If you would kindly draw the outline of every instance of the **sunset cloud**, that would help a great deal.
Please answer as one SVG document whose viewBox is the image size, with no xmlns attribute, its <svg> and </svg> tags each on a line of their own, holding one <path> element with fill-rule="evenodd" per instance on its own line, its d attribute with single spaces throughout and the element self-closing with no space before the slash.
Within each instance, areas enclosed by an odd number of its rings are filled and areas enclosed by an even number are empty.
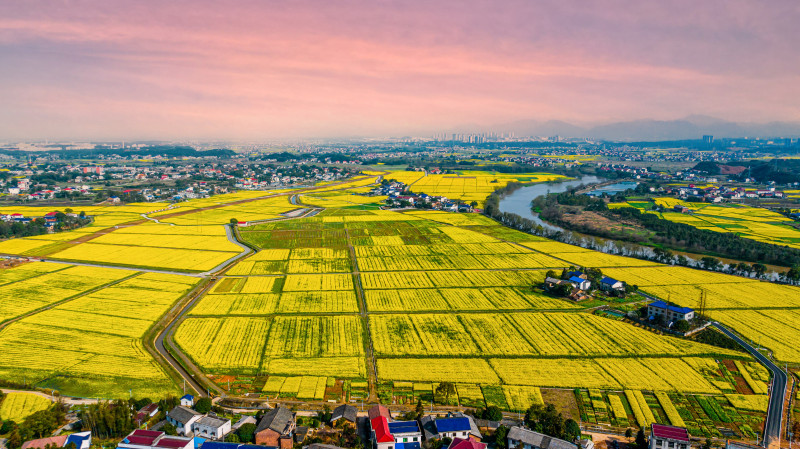
<svg viewBox="0 0 800 449">
<path fill-rule="evenodd" d="M 556 119 L 583 122 L 645 118 L 670 119 L 697 113 L 738 121 L 800 120 L 800 53 L 799 8 L 794 1 L 770 1 L 769 8 L 747 1 L 593 2 L 473 2 L 235 1 L 31 1 L 0 4 L 0 139 L 37 138 L 162 138 L 245 139 L 324 136 L 425 134 L 465 124 L 489 125 L 521 119 Z"/>
</svg>

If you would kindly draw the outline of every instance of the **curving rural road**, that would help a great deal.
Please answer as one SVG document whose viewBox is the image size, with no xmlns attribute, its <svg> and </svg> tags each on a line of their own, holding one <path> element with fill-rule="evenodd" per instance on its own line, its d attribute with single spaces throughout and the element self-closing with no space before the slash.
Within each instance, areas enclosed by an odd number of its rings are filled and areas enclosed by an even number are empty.
<svg viewBox="0 0 800 449">
<path fill-rule="evenodd" d="M 773 378 L 770 392 L 770 396 L 766 419 L 764 427 L 764 432 L 762 446 L 769 447 L 774 444 L 776 447 L 780 445 L 782 430 L 783 412 L 786 390 L 788 379 L 787 374 L 771 361 L 753 347 L 718 322 L 712 322 L 713 326 L 735 341 L 744 348 L 772 373 Z"/>
<path fill-rule="evenodd" d="M 165 327 L 156 337 L 154 341 L 155 348 L 158 352 L 198 395 L 202 397 L 207 396 L 207 389 L 197 381 L 195 375 L 203 375 L 198 371 L 194 374 L 189 372 L 173 355 L 165 346 L 164 342 L 165 338 L 172 335 L 174 326 L 179 322 L 181 317 L 201 298 L 205 295 L 210 288 L 217 284 L 211 282 L 200 291 L 196 293 L 194 298 L 186 304 L 176 316 Z M 180 352 L 178 353 L 188 366 L 192 366 L 190 361 Z"/>
</svg>

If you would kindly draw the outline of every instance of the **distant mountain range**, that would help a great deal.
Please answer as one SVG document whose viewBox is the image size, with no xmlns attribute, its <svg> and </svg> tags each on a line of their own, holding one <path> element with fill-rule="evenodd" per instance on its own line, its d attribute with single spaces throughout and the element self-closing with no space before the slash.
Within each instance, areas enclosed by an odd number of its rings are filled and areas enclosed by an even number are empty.
<svg viewBox="0 0 800 449">
<path fill-rule="evenodd" d="M 586 138 L 604 140 L 629 141 L 646 141 L 669 140 L 700 139 L 704 135 L 712 135 L 716 138 L 739 138 L 748 137 L 753 138 L 800 137 L 800 123 L 778 122 L 762 123 L 737 123 L 700 115 L 692 115 L 681 119 L 664 121 L 656 120 L 641 120 L 611 123 L 590 127 L 583 127 L 557 120 L 545 121 L 525 120 L 502 124 L 483 130 L 504 133 L 513 132 L 518 136 L 558 136 L 568 138 Z M 466 131 L 466 126 L 451 132 L 475 132 L 476 127 Z"/>
</svg>

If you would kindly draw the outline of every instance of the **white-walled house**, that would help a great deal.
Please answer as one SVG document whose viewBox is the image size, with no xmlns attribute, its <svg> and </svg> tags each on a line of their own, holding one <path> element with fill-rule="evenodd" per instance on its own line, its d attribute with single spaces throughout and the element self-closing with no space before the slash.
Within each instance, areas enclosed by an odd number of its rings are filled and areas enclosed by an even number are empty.
<svg viewBox="0 0 800 449">
<path fill-rule="evenodd" d="M 199 437 L 218 440 L 231 431 L 231 421 L 228 419 L 223 419 L 212 416 L 203 416 L 192 424 L 192 431 L 195 437 Z"/>
<path fill-rule="evenodd" d="M 189 435 L 192 431 L 192 425 L 204 415 L 184 406 L 177 406 L 167 414 L 167 421 L 176 427 L 178 434 Z"/>
</svg>

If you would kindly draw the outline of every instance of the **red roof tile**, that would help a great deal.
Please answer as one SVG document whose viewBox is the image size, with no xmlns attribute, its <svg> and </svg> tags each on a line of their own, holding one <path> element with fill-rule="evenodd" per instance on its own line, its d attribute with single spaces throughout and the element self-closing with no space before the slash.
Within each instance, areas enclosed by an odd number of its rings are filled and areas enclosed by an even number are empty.
<svg viewBox="0 0 800 449">
<path fill-rule="evenodd" d="M 385 416 L 379 416 L 371 420 L 371 424 L 372 428 L 375 433 L 375 441 L 378 443 L 394 442 L 394 436 L 390 433 L 387 420 Z"/>
<path fill-rule="evenodd" d="M 379 404 L 374 406 L 368 410 L 368 416 L 370 420 L 372 420 L 377 417 L 380 416 L 387 418 L 387 422 L 391 417 L 389 410 L 384 406 Z"/>
<path fill-rule="evenodd" d="M 651 431 L 651 435 L 660 438 L 670 439 L 689 442 L 689 435 L 687 429 L 681 427 L 677 427 L 657 424 L 652 424 Z"/>
<path fill-rule="evenodd" d="M 487 445 L 470 439 L 453 438 L 453 439 L 448 449 L 485 449 Z"/>
</svg>

